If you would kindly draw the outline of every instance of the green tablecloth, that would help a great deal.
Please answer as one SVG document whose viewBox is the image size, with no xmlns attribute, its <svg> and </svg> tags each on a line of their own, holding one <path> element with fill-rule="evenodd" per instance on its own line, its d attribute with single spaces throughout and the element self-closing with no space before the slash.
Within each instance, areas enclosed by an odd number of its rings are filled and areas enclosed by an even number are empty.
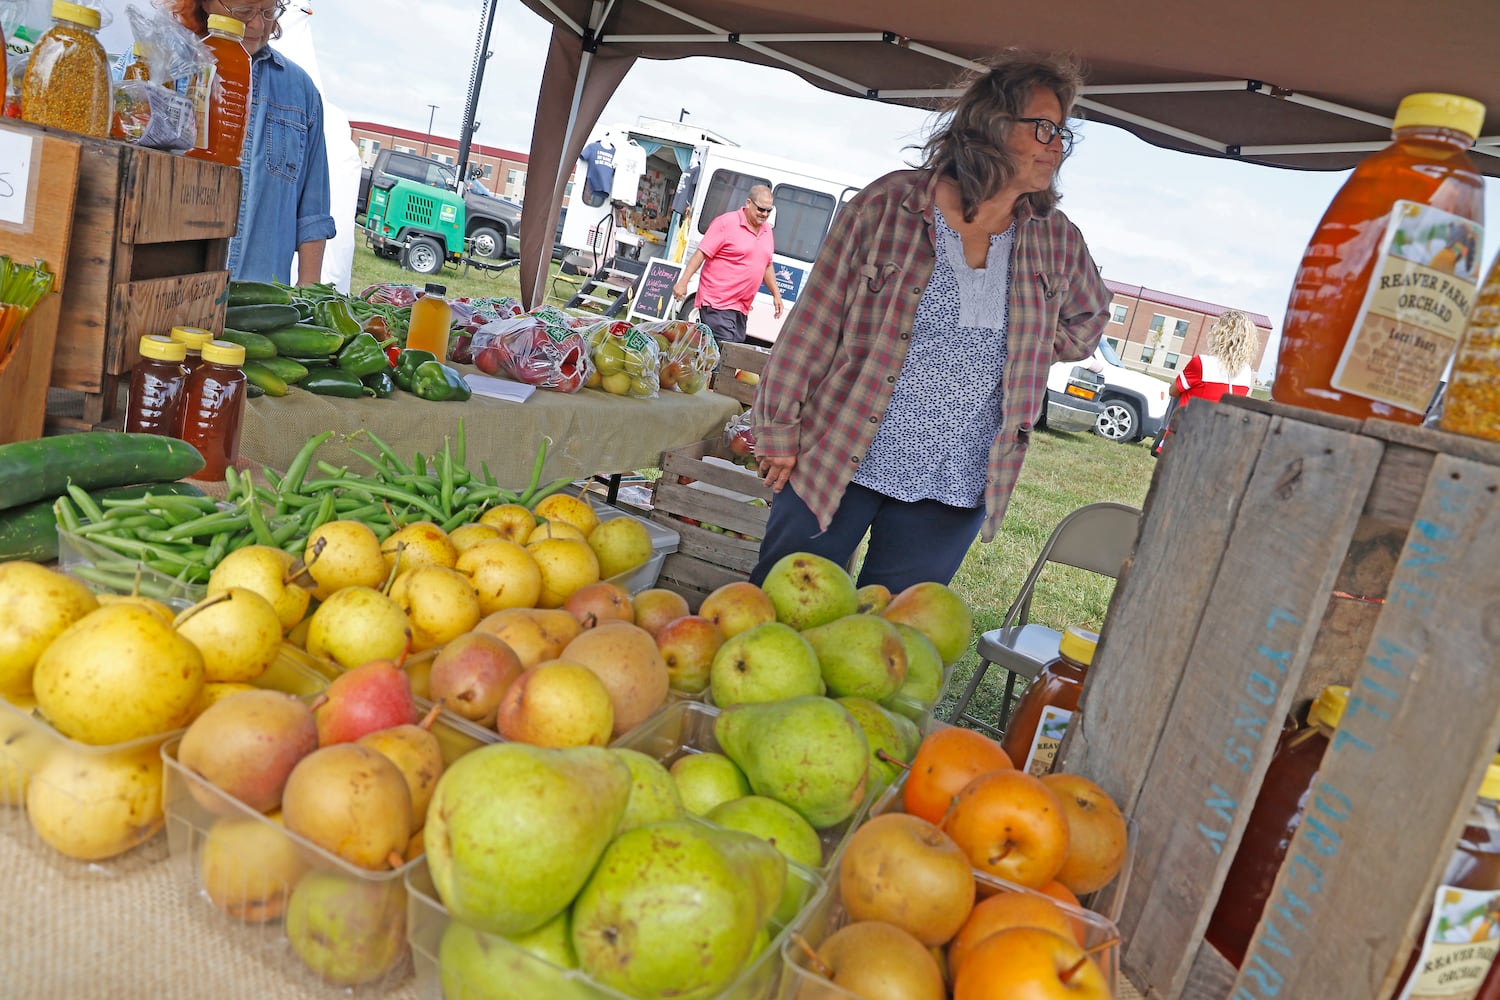
<svg viewBox="0 0 1500 1000">
<path fill-rule="evenodd" d="M 454 435 L 460 417 L 466 426 L 468 468 L 478 471 L 484 461 L 499 483 L 508 487 L 526 485 L 542 435 L 552 438 L 542 481 L 659 467 L 661 452 L 720 435 L 724 423 L 741 409 L 736 401 L 709 391 L 691 395 L 671 391 L 647 400 L 616 396 L 592 389 L 569 395 L 539 389 L 523 404 L 475 396 L 468 403 L 433 403 L 402 392 L 389 399 L 337 399 L 294 389 L 282 398 L 263 397 L 248 401 L 239 454 L 251 463 L 283 471 L 309 437 L 328 429 L 337 433 L 317 454 L 321 460 L 358 469 L 364 464 L 349 453 L 340 438 L 368 427 L 408 460 L 416 451 L 428 455 L 442 451 L 444 437 Z M 371 446 L 356 439 L 348 443 L 367 452 Z"/>
</svg>

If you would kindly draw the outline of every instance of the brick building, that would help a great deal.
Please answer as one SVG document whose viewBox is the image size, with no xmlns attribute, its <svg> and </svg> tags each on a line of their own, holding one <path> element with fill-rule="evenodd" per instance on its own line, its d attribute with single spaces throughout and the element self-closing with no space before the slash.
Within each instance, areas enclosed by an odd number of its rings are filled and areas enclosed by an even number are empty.
<svg viewBox="0 0 1500 1000">
<path fill-rule="evenodd" d="M 1111 316 L 1103 337 L 1110 342 L 1127 366 L 1169 379 L 1195 354 L 1208 352 L 1207 332 L 1218 317 L 1233 308 L 1139 286 L 1106 279 L 1105 284 L 1112 294 Z M 1263 314 L 1243 310 L 1260 333 L 1260 346 L 1251 364 L 1251 369 L 1258 372 L 1271 332 L 1271 320 Z"/>
<path fill-rule="evenodd" d="M 351 121 L 351 136 L 359 148 L 362 164 L 367 167 L 372 165 L 377 152 L 383 148 L 425 155 L 450 165 L 456 165 L 459 142 L 454 138 L 365 121 Z M 476 143 L 471 144 L 470 163 L 479 165 L 482 172 L 481 182 L 494 194 L 520 202 L 524 202 L 528 154 L 520 152 Z"/>
</svg>

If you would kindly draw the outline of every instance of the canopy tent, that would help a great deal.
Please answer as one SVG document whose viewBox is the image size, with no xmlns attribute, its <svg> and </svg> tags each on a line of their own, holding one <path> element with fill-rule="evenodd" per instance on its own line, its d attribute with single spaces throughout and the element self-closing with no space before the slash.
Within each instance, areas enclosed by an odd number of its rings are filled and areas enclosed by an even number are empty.
<svg viewBox="0 0 1500 1000">
<path fill-rule="evenodd" d="M 1003 5 L 961 0 L 616 0 L 522 0 L 554 26 L 538 103 L 527 178 L 533 193 L 552 192 L 546 217 L 534 208 L 524 217 L 521 236 L 523 297 L 539 302 L 562 194 L 588 133 L 636 58 L 672 59 L 698 55 L 720 56 L 786 68 L 825 90 L 925 108 L 951 94 L 952 80 L 977 61 L 1007 47 L 1070 51 L 1085 60 L 1088 82 L 1079 110 L 1090 120 L 1115 124 L 1154 144 L 1191 153 L 1308 169 L 1343 169 L 1386 144 L 1395 107 L 1406 93 L 1436 89 L 1482 100 L 1490 110 L 1475 160 L 1487 174 L 1500 175 L 1500 74 L 1494 71 L 1493 48 L 1500 35 L 1500 1 L 1460 0 L 1429 6 L 1409 0 L 1261 0 L 1255 4 L 1202 4 L 1192 0 L 1145 0 L 1129 6 L 1103 0 Z"/>
</svg>

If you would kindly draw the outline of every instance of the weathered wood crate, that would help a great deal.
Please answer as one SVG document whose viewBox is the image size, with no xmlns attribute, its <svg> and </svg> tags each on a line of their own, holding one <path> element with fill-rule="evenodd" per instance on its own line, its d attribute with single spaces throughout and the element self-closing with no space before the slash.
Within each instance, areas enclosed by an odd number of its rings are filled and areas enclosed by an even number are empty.
<svg viewBox="0 0 1500 1000">
<path fill-rule="evenodd" d="M 1125 941 L 1122 962 L 1127 977 L 1150 998 L 1386 998 L 1394 989 L 1500 734 L 1500 446 L 1380 421 L 1361 423 L 1255 401 L 1186 409 L 1148 495 L 1135 555 L 1121 577 L 1077 720 L 1061 750 L 1058 767 L 1096 779 L 1133 817 L 1138 829 L 1134 874 L 1119 923 Z M 1350 683 L 1351 698 L 1242 969 L 1234 970 L 1202 938 L 1286 716 L 1327 683 Z"/>
<path fill-rule="evenodd" d="M 51 386 L 58 391 L 49 402 L 48 427 L 52 430 L 76 430 L 117 423 L 118 383 L 139 358 L 137 345 L 142 335 L 167 332 L 174 324 L 222 328 L 229 274 L 226 268 L 229 238 L 236 232 L 241 192 L 240 172 L 235 168 L 17 122 L 17 127 L 73 140 L 81 147 L 65 286 L 61 297 L 58 335 L 52 361 Z"/>
<path fill-rule="evenodd" d="M 759 544 L 767 522 L 772 494 L 756 474 L 742 467 L 729 467 L 706 460 L 711 457 L 732 460 L 720 445 L 707 441 L 663 453 L 662 474 L 654 491 L 652 519 L 680 532 L 679 551 L 668 556 L 663 566 L 660 585 L 684 594 L 694 609 L 704 596 L 726 583 L 746 579 L 757 559 Z M 715 489 L 731 492 L 739 496 L 727 496 Z M 724 531 L 715 531 L 702 525 L 712 525 Z M 749 536 L 744 539 L 728 532 Z"/>
<path fill-rule="evenodd" d="M 720 347 L 722 369 L 715 375 L 712 387 L 714 392 L 734 398 L 746 406 L 752 405 L 758 384 L 735 378 L 735 369 L 759 375 L 763 370 L 770 354 L 769 350 L 746 344 L 722 343 Z"/>
</svg>

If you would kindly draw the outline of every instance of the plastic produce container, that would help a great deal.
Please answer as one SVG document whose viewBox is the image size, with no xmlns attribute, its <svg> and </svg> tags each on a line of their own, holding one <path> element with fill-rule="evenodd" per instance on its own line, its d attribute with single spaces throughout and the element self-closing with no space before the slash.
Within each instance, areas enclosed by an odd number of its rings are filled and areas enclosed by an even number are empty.
<svg viewBox="0 0 1500 1000">
<path fill-rule="evenodd" d="M 416 974 L 417 995 L 424 1000 L 550 1000 L 564 996 L 569 1000 L 631 1000 L 628 996 L 595 982 L 580 970 L 563 970 L 508 942 L 505 938 L 477 931 L 485 944 L 507 951 L 511 975 L 505 982 L 494 978 L 476 982 L 465 979 L 462 972 L 450 970 L 445 980 L 440 961 L 442 941 L 453 921 L 436 892 L 424 859 L 404 870 L 409 899 L 408 932 Z M 787 879 L 801 884 L 810 902 L 790 921 L 782 925 L 772 918 L 770 944 L 715 1000 L 765 1000 L 776 995 L 783 977 L 782 948 L 794 932 L 800 933 L 807 916 L 822 911 L 826 886 L 822 878 L 800 865 L 788 864 Z M 564 978 L 570 988 L 545 996 L 518 991 L 514 983 L 532 969 Z"/>
<path fill-rule="evenodd" d="M 609 578 L 607 582 L 613 583 L 633 594 L 654 587 L 657 582 L 666 556 L 677 551 L 680 540 L 680 534 L 671 528 L 651 520 L 637 517 L 590 494 L 588 500 L 601 522 L 621 517 L 629 517 L 642 523 L 647 529 L 653 543 L 653 554 L 648 562 L 631 570 Z"/>
<path fill-rule="evenodd" d="M 406 933 L 407 900 L 403 877 L 416 862 L 380 872 L 356 867 L 242 803 L 184 767 L 176 759 L 181 736 L 175 736 L 160 747 L 165 773 L 164 803 L 172 869 L 177 885 L 191 898 L 196 914 L 267 962 L 284 970 L 290 982 L 308 991 L 352 990 L 363 996 L 378 994 L 409 976 L 410 964 Z M 432 726 L 447 763 L 497 737 L 460 720 L 454 724 L 439 717 Z M 292 914 L 295 894 L 322 905 L 296 906 L 298 912 L 342 912 L 342 922 L 334 933 L 323 933 L 330 925 L 297 920 Z M 341 947 L 324 946 L 324 942 L 338 942 Z"/>
<path fill-rule="evenodd" d="M 669 767 L 679 758 L 687 755 L 708 752 L 722 753 L 722 749 L 714 735 L 714 723 L 721 709 L 700 702 L 683 700 L 671 703 L 637 727 L 616 740 L 611 746 L 633 749 L 652 757 Z M 856 827 L 864 821 L 872 804 L 879 797 L 879 790 L 872 789 L 858 809 L 842 823 L 819 832 L 823 850 L 823 864 L 818 873 L 826 875 Z"/>
<path fill-rule="evenodd" d="M 184 609 L 206 597 L 206 585 L 186 582 L 166 575 L 136 561 L 129 572 L 111 568 L 125 564 L 126 558 L 81 536 L 58 528 L 60 568 L 83 582 L 96 592 L 131 593 L 136 585 L 135 575 L 139 574 L 138 592 L 143 596 L 154 598 L 179 609 Z"/>
<path fill-rule="evenodd" d="M 159 749 L 164 742 L 182 734 L 180 729 L 123 743 L 94 746 L 65 737 L 35 711 L 0 699 L 0 831 L 17 836 L 36 836 L 53 849 L 46 852 L 64 875 L 118 875 L 163 860 L 167 855 L 166 839 L 157 836 L 163 826 L 163 777 Z M 326 679 L 283 655 L 253 683 L 262 688 L 311 698 L 326 687 Z M 140 784 L 125 783 L 122 773 L 141 772 Z M 68 845 L 69 854 L 58 849 L 59 842 Z M 87 836 L 76 833 L 83 828 L 94 831 Z M 119 787 L 130 788 L 122 801 Z"/>
</svg>

